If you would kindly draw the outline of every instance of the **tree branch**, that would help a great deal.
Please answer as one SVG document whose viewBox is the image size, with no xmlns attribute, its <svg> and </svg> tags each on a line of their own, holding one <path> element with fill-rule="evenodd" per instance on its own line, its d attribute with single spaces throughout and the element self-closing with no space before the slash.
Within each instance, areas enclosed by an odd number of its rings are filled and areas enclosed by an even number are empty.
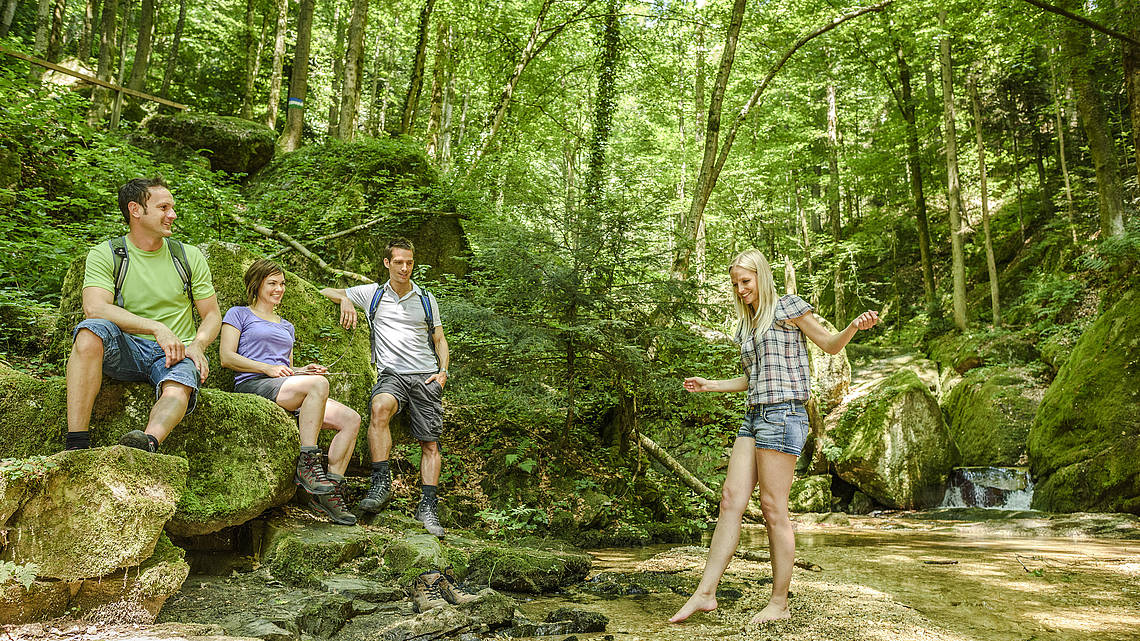
<svg viewBox="0 0 1140 641">
<path fill-rule="evenodd" d="M 322 259 L 286 233 L 271 229 L 248 220 L 231 210 L 229 214 L 238 224 L 261 234 L 266 237 L 284 242 L 328 273 L 338 276 L 349 278 L 364 283 L 371 283 L 375 280 L 354 272 L 333 268 Z"/>
<path fill-rule="evenodd" d="M 691 473 L 678 461 L 645 434 L 638 434 L 640 444 L 653 458 L 680 478 L 684 484 L 708 502 L 715 506 L 719 505 L 719 495 Z M 757 522 L 763 522 L 762 514 L 757 510 L 749 506 L 744 515 Z"/>
<path fill-rule="evenodd" d="M 389 216 L 407 214 L 420 214 L 443 215 L 453 214 L 455 212 L 450 212 L 427 210 L 412 208 L 387 214 L 382 217 L 375 218 L 364 223 L 324 236 L 312 239 L 308 242 L 313 243 L 319 243 L 353 234 L 373 226 L 388 219 Z M 287 253 L 288 249 L 283 249 L 269 256 L 270 259 L 275 259 Z"/>
<path fill-rule="evenodd" d="M 1091 20 L 1062 8 L 1054 6 L 1040 0 L 1023 0 L 1026 2 L 1039 8 L 1077 22 L 1099 32 L 1119 40 L 1127 42 L 1135 46 L 1140 47 L 1140 42 L 1124 33 L 1113 30 Z"/>
</svg>

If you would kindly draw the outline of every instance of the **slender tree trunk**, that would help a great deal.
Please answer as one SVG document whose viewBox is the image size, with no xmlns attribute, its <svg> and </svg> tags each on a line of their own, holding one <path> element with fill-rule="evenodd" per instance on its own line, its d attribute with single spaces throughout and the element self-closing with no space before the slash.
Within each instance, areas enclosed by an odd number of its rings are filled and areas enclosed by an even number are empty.
<svg viewBox="0 0 1140 641">
<path fill-rule="evenodd" d="M 1078 241 L 1075 220 L 1075 209 L 1067 163 L 1066 153 L 1065 132 L 1063 104 L 1058 87 L 1052 54 L 1049 60 L 1050 79 L 1055 109 L 1055 122 L 1059 153 L 1059 164 L 1061 168 L 1064 184 L 1067 208 L 1067 216 L 1072 239 L 1075 246 Z"/>
<path fill-rule="evenodd" d="M 339 139 L 350 141 L 355 138 L 358 122 L 364 52 L 364 36 L 367 28 L 369 0 L 353 0 L 351 18 L 348 32 L 347 55 L 344 68 L 344 76 L 342 84 L 342 98 L 339 119 Z"/>
<path fill-rule="evenodd" d="M 1138 184 L 1140 184 L 1140 46 L 1126 42 L 1121 42 L 1125 89 L 1128 100 L 1131 123 L 1131 133 Z M 1115 0 L 1123 29 L 1135 40 L 1140 41 L 1140 8 L 1135 0 Z"/>
<path fill-rule="evenodd" d="M 93 36 L 96 26 L 96 19 L 99 9 L 99 0 L 86 0 L 84 4 L 84 11 L 79 40 L 77 48 L 77 58 L 81 61 L 86 61 L 90 59 L 92 46 Z M 14 0 L 11 0 L 11 5 L 15 4 Z"/>
<path fill-rule="evenodd" d="M 608 0 L 606 14 L 603 21 L 604 26 L 600 44 L 601 57 L 598 75 L 593 127 L 590 140 L 585 181 L 585 202 L 587 207 L 597 210 L 604 197 L 604 181 L 606 158 L 616 105 L 617 91 L 617 67 L 620 55 L 620 34 L 619 15 L 621 7 L 620 0 Z"/>
<path fill-rule="evenodd" d="M 142 0 L 139 21 L 139 31 L 137 37 L 133 63 L 127 87 L 138 91 L 144 91 L 147 76 L 152 48 L 152 39 L 155 15 L 154 6 L 154 0 Z"/>
<path fill-rule="evenodd" d="M 1021 175 L 1022 165 L 1019 140 L 1015 126 L 1010 125 L 1010 129 L 1013 151 L 1014 171 L 1018 202 L 1018 217 L 1020 236 L 1023 245 L 1026 240 L 1026 232 L 1023 202 L 1023 192 Z"/>
<path fill-rule="evenodd" d="M 803 245 L 807 271 L 809 275 L 813 272 L 812 262 L 811 233 L 809 220 L 803 204 L 799 180 L 799 174 L 793 162 L 791 171 L 791 175 L 796 212 L 798 225 Z"/>
<path fill-rule="evenodd" d="M 946 34 L 940 40 L 940 46 L 943 92 L 948 192 L 948 204 L 952 253 L 952 267 L 953 285 L 952 296 L 954 321 L 958 328 L 964 330 L 968 327 L 964 260 L 963 235 L 964 231 L 960 217 L 961 205 L 961 196 L 958 169 L 957 148 L 950 35 Z M 946 10 L 939 11 L 939 24 L 942 30 L 946 32 Z"/>
<path fill-rule="evenodd" d="M 452 153 L 451 149 L 455 88 L 455 75 L 453 67 L 449 67 L 446 73 L 447 81 L 444 91 L 443 110 L 441 132 L 439 139 L 439 165 L 446 170 L 450 167 Z"/>
<path fill-rule="evenodd" d="M 118 5 L 118 0 L 104 0 L 100 32 L 100 44 L 96 76 L 101 80 L 109 82 L 111 78 L 117 21 Z M 102 121 L 106 114 L 110 97 L 110 90 L 98 86 L 93 89 L 92 98 L 92 106 L 88 117 L 89 123 L 93 126 Z"/>
<path fill-rule="evenodd" d="M 463 98 L 461 105 L 459 127 L 454 144 L 455 148 L 461 148 L 464 141 L 466 132 L 470 102 L 470 92 L 464 89 Z"/>
<path fill-rule="evenodd" d="M 239 114 L 242 119 L 251 120 L 253 116 L 253 107 L 254 89 L 259 67 L 265 28 L 265 21 L 263 20 L 260 34 L 255 33 L 255 23 L 257 4 L 257 0 L 246 0 L 245 25 L 243 36 L 243 43 L 245 50 L 245 73 L 243 89 L 243 98 Z"/>
<path fill-rule="evenodd" d="M 411 134 L 414 130 L 417 109 L 422 87 L 430 21 L 430 17 L 436 0 L 426 0 L 420 14 L 417 46 L 413 61 L 408 89 L 403 105 L 399 131 L 402 134 Z"/>
<path fill-rule="evenodd" d="M 161 96 L 165 97 L 169 97 L 169 87 L 177 65 L 178 54 L 185 23 L 187 8 L 187 0 L 179 0 L 179 16 L 177 21 L 171 46 L 168 55 L 164 72 L 162 86 L 160 92 Z"/>
<path fill-rule="evenodd" d="M 705 113 L 705 84 L 706 62 L 705 26 L 703 20 L 698 20 L 693 101 L 693 109 L 694 123 L 699 123 Z M 699 145 L 703 142 L 704 131 L 700 126 L 693 126 L 695 144 Z"/>
<path fill-rule="evenodd" d="M 989 275 L 993 325 L 999 328 L 1001 322 L 998 274 L 993 249 L 990 229 L 989 198 L 984 141 L 982 130 L 981 109 L 975 78 L 971 76 L 968 81 L 968 89 L 971 99 L 976 136 L 978 154 L 980 185 L 980 196 L 988 275 Z"/>
<path fill-rule="evenodd" d="M 291 77 L 285 130 L 278 142 L 278 149 L 283 152 L 292 152 L 301 146 L 305 109 L 304 104 L 307 94 L 307 85 L 311 36 L 315 0 L 301 0 L 298 17 L 297 39 Z"/>
<path fill-rule="evenodd" d="M 912 91 L 911 70 L 905 55 L 901 39 L 895 39 L 896 60 L 898 64 L 903 117 L 906 123 L 908 170 L 912 195 L 915 203 L 916 219 L 925 302 L 928 313 L 933 311 L 937 308 L 931 253 L 931 245 L 921 159 L 921 149 L 918 136 L 916 106 Z"/>
<path fill-rule="evenodd" d="M 450 27 L 446 21 L 438 21 L 437 26 L 437 34 L 435 55 L 433 65 L 432 89 L 431 93 L 426 148 L 427 154 L 439 164 L 439 157 L 440 135 L 442 127 L 444 103 L 447 86 L 446 70 L 448 66 L 448 62 L 450 46 Z"/>
<path fill-rule="evenodd" d="M 847 317 L 844 301 L 845 294 L 843 279 L 843 253 L 839 247 L 842 237 L 838 158 L 839 136 L 836 88 L 834 82 L 829 82 L 827 89 L 827 147 L 829 172 L 827 193 L 828 197 L 829 219 L 833 240 L 836 244 L 833 284 L 835 315 L 835 321 L 838 326 L 846 325 Z"/>
<path fill-rule="evenodd" d="M 266 124 L 272 129 L 276 128 L 281 92 L 286 35 L 288 28 L 288 0 L 276 0 L 277 18 L 275 34 L 274 49 L 267 109 Z M 301 8 L 308 6 L 309 16 L 304 20 L 298 19 L 298 49 L 302 38 L 300 31 L 301 25 L 307 28 L 304 38 L 305 49 L 303 57 L 295 53 L 293 79 L 297 79 L 297 64 L 301 61 L 305 70 L 303 76 L 301 89 L 303 94 L 307 81 L 308 57 L 313 8 L 316 0 L 301 0 Z M 300 129 L 298 130 L 294 141 L 287 130 L 282 138 L 292 140 L 292 146 L 285 151 L 291 151 L 300 145 Z M 301 112 L 298 117 L 303 121 L 303 95 L 299 97 L 302 102 L 296 106 Z M 291 102 L 287 110 L 287 120 L 291 120 L 293 107 Z M 292 83 L 290 89 L 290 97 L 294 97 Z"/>
<path fill-rule="evenodd" d="M 1077 105 L 1095 170 L 1098 188 L 1101 236 L 1105 238 L 1123 233 L 1123 192 L 1115 150 L 1100 92 L 1093 74 L 1089 32 L 1086 27 L 1067 21 L 1062 27 L 1062 44 L 1070 65 L 1070 78 L 1077 95 Z M 1076 3 L 1070 0 L 1064 2 L 1065 8 L 1074 9 Z"/>
<path fill-rule="evenodd" d="M 60 60 L 64 38 L 63 27 L 63 22 L 66 10 L 66 0 L 55 0 L 52 9 L 51 26 L 48 44 L 46 59 L 52 62 L 57 62 Z"/>
<path fill-rule="evenodd" d="M 47 57 L 51 28 L 51 11 L 53 0 L 38 0 L 35 25 L 33 52 L 38 57 L 42 59 Z M 34 84 L 38 85 L 45 71 L 43 67 L 31 63 L 29 71 L 29 80 Z"/>
<path fill-rule="evenodd" d="M 123 85 L 125 75 L 126 55 L 129 26 L 131 22 L 131 11 L 135 0 L 126 0 L 123 13 L 122 26 L 119 33 L 118 50 L 118 59 L 117 72 L 114 79 L 115 84 Z M 109 126 L 113 130 L 118 128 L 124 94 L 116 91 L 113 101 Z"/>
<path fill-rule="evenodd" d="M 379 27 L 376 31 L 376 39 L 371 59 L 372 63 L 371 78 L 369 91 L 368 116 L 365 122 L 365 130 L 372 135 L 376 135 L 376 125 L 378 112 L 377 107 L 377 103 L 381 72 L 381 44 L 384 33 Z"/>
<path fill-rule="evenodd" d="M 341 16 L 341 8 L 342 4 L 339 0 L 335 2 L 334 21 L 336 28 L 336 43 L 333 55 L 333 71 L 331 96 L 328 119 L 327 133 L 328 137 L 337 137 L 339 133 L 339 120 L 340 108 L 343 97 L 343 84 L 345 49 L 345 22 Z"/>
<path fill-rule="evenodd" d="M 0 37 L 6 37 L 10 30 L 18 4 L 18 0 L 7 0 L 3 7 L 2 13 L 0 13 Z M 88 50 L 90 47 L 90 41 L 88 41 Z"/>
</svg>

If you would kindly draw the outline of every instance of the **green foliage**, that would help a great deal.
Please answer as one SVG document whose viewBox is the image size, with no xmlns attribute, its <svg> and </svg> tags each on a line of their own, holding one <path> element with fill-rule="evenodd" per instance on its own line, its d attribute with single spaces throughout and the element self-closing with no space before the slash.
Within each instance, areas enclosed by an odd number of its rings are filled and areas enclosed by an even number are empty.
<svg viewBox="0 0 1140 641">
<path fill-rule="evenodd" d="M 45 456 L 38 455 L 20 459 L 14 458 L 0 459 L 0 478 L 5 478 L 11 480 L 24 479 L 42 479 L 51 470 L 58 467 L 58 463 Z"/>
<path fill-rule="evenodd" d="M 0 560 L 0 588 L 11 581 L 16 582 L 26 590 L 30 588 L 35 580 L 39 567 L 36 563 L 19 564 L 5 560 Z"/>
</svg>

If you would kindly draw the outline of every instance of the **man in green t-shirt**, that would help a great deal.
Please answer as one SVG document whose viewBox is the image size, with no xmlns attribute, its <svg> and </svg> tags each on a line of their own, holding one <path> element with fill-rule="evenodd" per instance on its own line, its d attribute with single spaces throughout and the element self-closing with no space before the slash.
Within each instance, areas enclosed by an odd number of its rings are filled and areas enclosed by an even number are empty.
<svg viewBox="0 0 1140 641">
<path fill-rule="evenodd" d="M 90 447 L 88 429 L 92 408 L 104 375 L 123 381 L 149 381 L 155 386 L 156 400 L 144 429 L 134 429 L 123 436 L 119 443 L 153 452 L 188 411 L 194 409 L 199 383 L 207 378 L 210 366 L 203 350 L 219 335 L 221 316 L 208 265 L 198 247 L 170 242 L 175 217 L 173 197 L 161 178 L 131 180 L 119 189 L 118 204 L 130 231 L 122 239 L 99 243 L 88 252 L 81 300 L 86 318 L 73 331 L 73 347 L 67 366 L 67 450 Z M 116 252 L 121 256 L 120 282 L 116 285 Z M 195 329 L 191 301 L 201 317 L 201 324 Z"/>
</svg>

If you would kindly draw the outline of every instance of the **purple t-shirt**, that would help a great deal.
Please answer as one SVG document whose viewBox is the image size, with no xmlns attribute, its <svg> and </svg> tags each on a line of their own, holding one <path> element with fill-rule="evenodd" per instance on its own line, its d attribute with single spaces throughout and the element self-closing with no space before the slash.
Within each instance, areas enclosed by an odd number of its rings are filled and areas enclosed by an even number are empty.
<svg viewBox="0 0 1140 641">
<path fill-rule="evenodd" d="M 262 363 L 290 366 L 290 356 L 295 340 L 294 326 L 284 318 L 278 323 L 264 320 L 252 312 L 248 306 L 234 306 L 229 309 L 223 319 L 223 323 L 228 324 L 238 329 L 240 334 L 237 350 L 237 354 Z M 243 372 L 235 375 L 235 384 L 261 376 L 257 373 Z"/>
</svg>

